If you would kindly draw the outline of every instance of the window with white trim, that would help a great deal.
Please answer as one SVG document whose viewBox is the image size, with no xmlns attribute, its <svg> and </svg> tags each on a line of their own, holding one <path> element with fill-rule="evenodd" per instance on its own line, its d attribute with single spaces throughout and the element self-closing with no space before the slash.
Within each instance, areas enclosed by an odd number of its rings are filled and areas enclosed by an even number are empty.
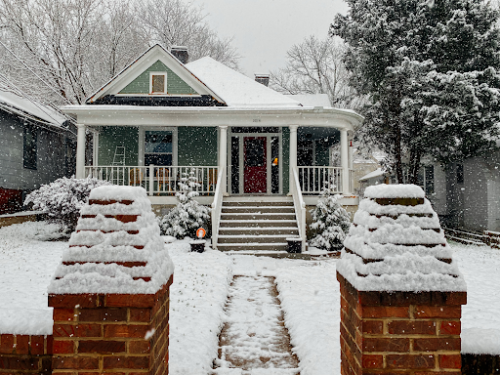
<svg viewBox="0 0 500 375">
<path fill-rule="evenodd" d="M 173 131 L 145 131 L 145 140 L 144 157 L 145 165 L 169 166 L 173 165 Z"/>
<path fill-rule="evenodd" d="M 167 75 L 164 73 L 150 73 L 150 93 L 153 94 L 164 94 L 168 91 L 166 90 L 167 84 Z"/>
</svg>

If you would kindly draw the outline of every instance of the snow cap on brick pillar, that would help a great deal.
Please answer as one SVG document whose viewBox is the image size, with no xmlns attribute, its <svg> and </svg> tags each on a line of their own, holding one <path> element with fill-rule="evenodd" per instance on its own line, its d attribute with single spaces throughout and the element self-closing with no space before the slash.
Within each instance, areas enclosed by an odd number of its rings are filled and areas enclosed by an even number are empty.
<svg viewBox="0 0 500 375">
<path fill-rule="evenodd" d="M 136 187 L 103 186 L 91 191 L 89 203 L 82 208 L 76 231 L 70 238 L 69 248 L 63 253 L 63 259 L 49 287 L 49 306 L 54 307 L 53 348 L 53 374 L 82 373 L 108 373 L 112 372 L 129 373 L 140 371 L 146 375 L 168 375 L 169 297 L 169 288 L 173 280 L 173 265 L 162 240 L 157 222 L 144 189 Z"/>
<path fill-rule="evenodd" d="M 166 284 L 173 272 L 173 264 L 164 245 L 158 225 L 145 190 L 139 187 L 104 186 L 93 189 L 90 194 L 89 203 L 82 208 L 76 231 L 71 236 L 68 249 L 63 253 L 63 261 L 56 271 L 55 278 L 49 286 L 49 293 L 60 294 L 99 293 L 154 294 Z"/>
<path fill-rule="evenodd" d="M 457 292 L 466 290 L 465 281 L 452 257 L 452 251 L 447 243 L 437 215 L 420 187 L 415 185 L 380 185 L 368 187 L 365 191 L 365 198 L 360 203 L 345 243 L 345 251 L 336 269 L 357 289 L 365 291 L 452 291 Z"/>
<path fill-rule="evenodd" d="M 421 188 L 414 185 L 380 185 L 367 188 L 345 242 L 342 257 L 337 266 L 337 277 L 340 283 L 341 295 L 341 338 L 342 374 L 371 374 L 376 373 L 421 374 L 442 373 L 459 375 L 461 366 L 460 343 L 460 331 L 461 305 L 466 303 L 466 285 L 446 241 L 437 216 Z"/>
</svg>

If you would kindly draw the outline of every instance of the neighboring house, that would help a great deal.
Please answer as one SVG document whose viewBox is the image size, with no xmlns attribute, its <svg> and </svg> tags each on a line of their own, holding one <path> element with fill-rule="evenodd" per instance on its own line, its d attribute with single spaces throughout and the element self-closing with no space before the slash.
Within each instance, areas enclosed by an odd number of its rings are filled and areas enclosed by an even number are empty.
<svg viewBox="0 0 500 375">
<path fill-rule="evenodd" d="M 261 202 L 268 212 L 279 219 L 282 215 L 268 207 L 283 202 L 297 208 L 293 220 L 298 220 L 299 234 L 305 239 L 305 204 L 314 205 L 325 181 L 330 178 L 334 181 L 338 192 L 345 194 L 344 204 L 353 207 L 357 205 L 357 198 L 352 196 L 349 168 L 349 141 L 354 131 L 361 123 L 363 117 L 352 111 L 326 107 L 321 96 L 306 98 L 285 96 L 265 86 L 266 80 L 259 76 L 257 82 L 208 57 L 187 64 L 187 50 L 175 47 L 171 53 L 156 44 L 89 98 L 84 105 L 65 106 L 62 110 L 76 118 L 78 130 L 77 162 L 76 171 L 78 177 L 93 176 L 122 185 L 139 185 L 146 188 L 154 205 L 168 206 L 176 203 L 175 192 L 184 173 L 193 171 L 200 184 L 201 202 L 213 205 L 213 222 L 216 247 L 219 234 L 220 246 L 227 235 L 218 232 L 219 225 L 226 220 L 224 215 L 232 209 L 226 208 L 221 212 L 222 204 L 242 205 L 247 201 Z M 85 165 L 86 130 L 94 134 L 94 150 L 93 165 Z M 331 152 L 333 146 L 341 143 L 341 167 L 332 167 Z M 272 248 L 266 244 L 256 249 Z M 274 220 L 277 228 L 280 220 Z"/>
<path fill-rule="evenodd" d="M 434 166 L 434 186 L 437 196 L 435 200 L 436 210 L 447 227 L 477 232 L 489 231 L 500 232 L 500 154 L 494 153 L 486 157 L 476 157 L 465 160 L 462 164 L 453 164 L 446 167 Z"/>
<path fill-rule="evenodd" d="M 359 148 L 354 148 L 353 153 L 353 163 L 354 185 L 353 189 L 356 195 L 362 197 L 367 186 L 369 186 L 383 183 L 387 183 L 387 175 L 383 170 L 381 163 L 385 157 L 384 152 L 374 152 L 367 156 L 363 154 Z"/>
<path fill-rule="evenodd" d="M 16 93 L 0 88 L 0 214 L 12 213 L 22 209 L 24 198 L 27 193 L 61 177 L 74 174 L 75 162 L 74 156 L 76 136 L 69 129 L 67 119 L 55 110 L 34 101 L 16 91 Z"/>
</svg>

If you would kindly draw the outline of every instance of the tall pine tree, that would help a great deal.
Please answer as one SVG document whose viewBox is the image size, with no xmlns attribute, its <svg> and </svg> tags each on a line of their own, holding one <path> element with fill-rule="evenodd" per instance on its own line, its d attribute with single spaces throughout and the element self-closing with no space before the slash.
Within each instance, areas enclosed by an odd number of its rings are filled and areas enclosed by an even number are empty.
<svg viewBox="0 0 500 375">
<path fill-rule="evenodd" d="M 371 97 L 371 102 L 365 112 L 365 121 L 359 135 L 361 140 L 368 148 L 377 147 L 388 154 L 389 167 L 395 171 L 399 181 L 403 181 L 403 168 L 407 168 L 411 184 L 417 182 L 423 156 L 429 156 L 443 164 L 459 161 L 482 153 L 495 147 L 492 139 L 499 134 L 498 125 L 500 121 L 500 33 L 497 23 L 500 14 L 487 2 L 476 0 L 346 0 L 351 8 L 347 16 L 337 15 L 331 27 L 331 34 L 341 36 L 349 45 L 345 58 L 347 67 L 352 73 L 351 83 L 359 93 Z"/>
</svg>

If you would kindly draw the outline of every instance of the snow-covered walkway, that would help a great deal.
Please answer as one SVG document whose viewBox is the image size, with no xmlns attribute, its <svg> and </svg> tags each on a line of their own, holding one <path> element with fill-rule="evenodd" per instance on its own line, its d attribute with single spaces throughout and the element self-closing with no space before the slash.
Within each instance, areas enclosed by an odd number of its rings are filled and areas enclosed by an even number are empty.
<svg viewBox="0 0 500 375">
<path fill-rule="evenodd" d="M 298 361 L 291 351 L 289 335 L 284 325 L 283 314 L 277 297 L 278 293 L 273 277 L 257 276 L 235 276 L 229 290 L 229 296 L 226 311 L 227 316 L 225 324 L 220 334 L 219 357 L 215 362 L 216 374 L 244 374 L 295 375 L 298 371 Z"/>
</svg>

